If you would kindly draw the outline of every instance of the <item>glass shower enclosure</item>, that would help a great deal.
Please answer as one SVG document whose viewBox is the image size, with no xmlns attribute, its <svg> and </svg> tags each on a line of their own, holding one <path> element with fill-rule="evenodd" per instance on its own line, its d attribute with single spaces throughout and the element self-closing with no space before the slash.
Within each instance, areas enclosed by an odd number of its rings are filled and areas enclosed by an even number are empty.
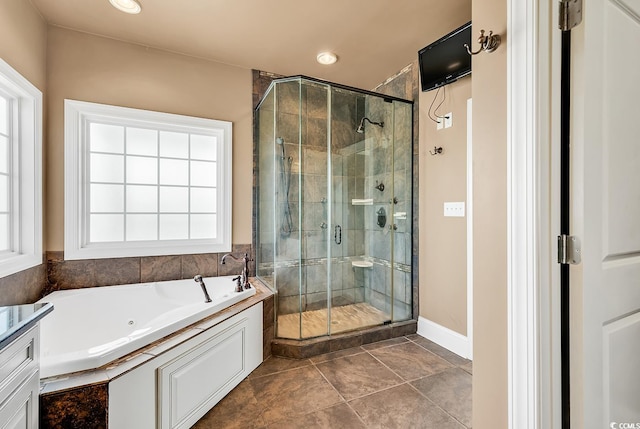
<svg viewBox="0 0 640 429">
<path fill-rule="evenodd" d="M 256 110 L 256 132 L 258 149 L 256 275 L 276 291 L 276 334 L 278 338 L 303 339 L 330 335 L 405 320 L 412 318 L 412 104 L 408 101 L 300 76 L 274 80 Z"/>
</svg>

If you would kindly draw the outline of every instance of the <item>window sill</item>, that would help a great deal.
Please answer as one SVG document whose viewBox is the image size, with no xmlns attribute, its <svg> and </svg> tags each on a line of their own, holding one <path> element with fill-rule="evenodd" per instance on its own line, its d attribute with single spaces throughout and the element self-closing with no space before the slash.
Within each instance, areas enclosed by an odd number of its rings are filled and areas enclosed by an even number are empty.
<svg viewBox="0 0 640 429">
<path fill-rule="evenodd" d="M 43 259 L 42 255 L 24 254 L 15 254 L 15 253 L 0 260 L 0 278 L 3 278 L 42 264 L 43 263 Z"/>
<path fill-rule="evenodd" d="M 124 248 L 120 243 L 97 245 L 71 249 L 65 245 L 64 260 L 71 260 L 100 259 L 112 258 L 139 257 L 194 254 L 211 253 L 222 253 L 231 251 L 231 247 L 227 244 L 213 243 L 199 243 L 180 244 L 178 243 L 170 245 L 166 243 L 155 245 L 145 245 L 135 246 L 129 241 Z"/>
</svg>

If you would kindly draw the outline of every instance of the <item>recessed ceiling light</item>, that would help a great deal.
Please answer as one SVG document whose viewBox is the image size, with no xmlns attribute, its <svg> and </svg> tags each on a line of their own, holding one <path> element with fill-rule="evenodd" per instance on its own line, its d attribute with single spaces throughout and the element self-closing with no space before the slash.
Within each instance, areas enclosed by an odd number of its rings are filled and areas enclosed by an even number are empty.
<svg viewBox="0 0 640 429">
<path fill-rule="evenodd" d="M 135 0 L 109 0 L 112 5 L 116 8 L 126 13 L 133 14 L 137 14 L 141 12 L 141 7 L 139 3 Z"/>
<path fill-rule="evenodd" d="M 322 52 L 317 55 L 317 62 L 324 65 L 329 65 L 334 64 L 337 60 L 337 55 L 331 52 Z"/>
</svg>

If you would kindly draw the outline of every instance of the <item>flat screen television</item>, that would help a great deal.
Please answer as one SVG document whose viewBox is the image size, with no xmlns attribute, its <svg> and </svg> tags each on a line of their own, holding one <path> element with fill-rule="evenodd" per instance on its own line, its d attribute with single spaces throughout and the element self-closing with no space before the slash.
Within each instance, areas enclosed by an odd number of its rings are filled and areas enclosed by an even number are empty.
<svg viewBox="0 0 640 429">
<path fill-rule="evenodd" d="M 422 91 L 428 91 L 453 82 L 471 73 L 471 57 L 464 46 L 464 44 L 468 44 L 471 48 L 471 21 L 427 46 L 419 51 L 419 63 Z"/>
</svg>

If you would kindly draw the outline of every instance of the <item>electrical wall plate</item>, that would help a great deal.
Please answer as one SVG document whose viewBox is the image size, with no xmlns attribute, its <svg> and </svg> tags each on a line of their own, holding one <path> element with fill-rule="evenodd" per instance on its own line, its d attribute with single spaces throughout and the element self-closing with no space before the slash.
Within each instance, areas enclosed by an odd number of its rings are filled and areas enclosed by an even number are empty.
<svg viewBox="0 0 640 429">
<path fill-rule="evenodd" d="M 465 202 L 444 202 L 444 217 L 465 217 Z"/>
<path fill-rule="evenodd" d="M 452 112 L 450 112 L 444 115 L 444 128 L 448 128 L 452 127 L 453 121 L 453 116 Z"/>
</svg>

